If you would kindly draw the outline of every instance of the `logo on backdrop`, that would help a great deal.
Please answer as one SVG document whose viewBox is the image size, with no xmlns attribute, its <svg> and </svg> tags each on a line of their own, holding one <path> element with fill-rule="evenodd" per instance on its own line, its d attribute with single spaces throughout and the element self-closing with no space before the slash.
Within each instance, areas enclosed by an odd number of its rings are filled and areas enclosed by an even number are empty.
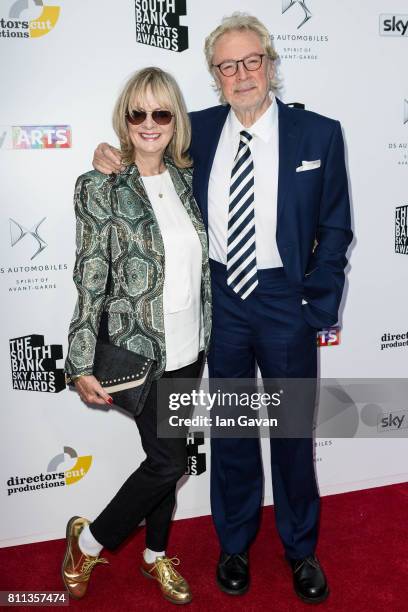
<svg viewBox="0 0 408 612">
<path fill-rule="evenodd" d="M 381 14 L 379 20 L 380 18 L 380 36 L 408 36 L 408 15 L 385 14 Z"/>
<path fill-rule="evenodd" d="M 408 330 L 407 332 L 396 334 L 392 334 L 388 332 L 384 333 L 381 337 L 381 350 L 406 346 L 408 346 Z"/>
<path fill-rule="evenodd" d="M 378 415 L 377 428 L 378 432 L 404 429 L 408 428 L 408 411 L 404 410 L 399 411 L 394 411 L 386 414 L 382 413 Z"/>
<path fill-rule="evenodd" d="M 278 23 L 281 18 L 285 24 L 292 24 L 292 31 L 288 32 L 271 32 L 271 40 L 275 46 L 281 60 L 306 61 L 318 61 L 323 45 L 329 41 L 329 35 L 320 33 L 312 32 L 310 28 L 310 23 L 315 23 L 313 18 L 314 16 L 310 10 L 311 0 L 282 0 L 281 15 L 274 16 L 274 23 Z"/>
<path fill-rule="evenodd" d="M 57 393 L 61 391 L 65 388 L 65 379 L 64 370 L 56 366 L 56 361 L 63 358 L 63 350 L 62 345 L 45 345 L 43 335 L 34 334 L 32 335 L 10 339 L 9 341 L 12 379 L 12 385 L 13 389 L 20 390 L 42 392 Z"/>
<path fill-rule="evenodd" d="M 388 151 L 393 153 L 396 159 L 397 166 L 408 166 L 408 141 L 399 140 L 401 141 L 388 142 Z M 398 123 L 401 127 L 401 137 L 403 128 L 404 130 L 404 136 L 406 133 L 405 131 L 408 124 L 408 99 L 403 99 L 402 106 L 402 110 L 401 115 L 398 116 Z"/>
<path fill-rule="evenodd" d="M 395 253 L 408 255 L 408 205 L 403 205 L 405 206 L 396 207 L 395 220 Z"/>
<path fill-rule="evenodd" d="M 205 453 L 199 453 L 199 446 L 204 444 L 204 432 L 190 432 L 187 437 L 186 443 L 187 445 L 187 456 L 188 460 L 186 472 L 185 473 L 189 475 L 200 475 L 206 471 L 206 457 Z"/>
<path fill-rule="evenodd" d="M 57 285 L 54 273 L 68 271 L 68 263 L 44 262 L 43 252 L 48 248 L 47 234 L 49 234 L 48 220 L 45 216 L 38 220 L 32 219 L 28 221 L 9 217 L 10 251 L 11 257 L 0 266 L 0 275 L 6 276 L 9 281 L 8 291 L 12 293 L 26 293 L 56 289 Z M 24 265 L 16 265 L 16 261 L 22 261 Z M 6 236 L 0 236 L 0 240 L 5 240 Z M 7 230 L 3 225 L 2 232 Z"/>
<path fill-rule="evenodd" d="M 311 12 L 306 5 L 306 1 L 302 0 L 282 0 L 282 15 L 288 10 L 298 4 L 303 10 L 304 16 L 303 20 L 297 27 L 299 30 L 312 16 Z"/>
<path fill-rule="evenodd" d="M 19 126 L 0 126 L 0 148 L 7 149 L 64 149 L 71 148 L 72 144 L 72 133 L 70 125 L 45 125 L 41 126 L 37 125 L 24 125 Z"/>
<path fill-rule="evenodd" d="M 10 4 L 10 9 L 7 17 L 0 17 L 0 38 L 39 38 L 49 33 L 55 26 L 58 20 L 60 12 L 60 7 L 48 5 L 41 0 L 16 0 Z"/>
<path fill-rule="evenodd" d="M 30 258 L 31 261 L 38 255 L 46 248 L 47 244 L 44 239 L 40 236 L 39 231 L 40 225 L 47 219 L 44 217 L 30 229 L 27 229 L 22 225 L 16 221 L 10 218 L 9 220 L 10 224 L 10 228 L 11 246 L 13 247 L 19 243 L 22 239 L 26 237 L 30 237 L 34 242 L 34 249 L 33 254 Z"/>
<path fill-rule="evenodd" d="M 318 439 L 320 440 L 315 440 L 314 444 L 316 452 L 315 453 L 315 463 L 321 463 L 326 457 L 325 458 L 325 453 L 328 449 L 333 447 L 333 439 Z"/>
<path fill-rule="evenodd" d="M 136 24 L 136 41 L 140 43 L 171 51 L 182 52 L 188 48 L 188 27 L 180 24 L 180 17 L 186 14 L 186 0 L 135 0 Z"/>
<path fill-rule="evenodd" d="M 330 328 L 319 330 L 317 333 L 317 346 L 322 347 L 339 345 L 341 341 L 341 331 L 339 327 L 335 326 Z"/>
<path fill-rule="evenodd" d="M 92 455 L 78 456 L 76 450 L 69 446 L 65 446 L 62 453 L 55 456 L 50 461 L 45 472 L 29 476 L 19 476 L 13 475 L 6 481 L 7 493 L 8 497 L 13 494 L 72 485 L 80 480 L 86 475 L 90 468 L 92 463 Z M 76 462 L 68 469 L 64 470 L 60 468 L 68 461 L 71 463 L 73 459 Z"/>
</svg>

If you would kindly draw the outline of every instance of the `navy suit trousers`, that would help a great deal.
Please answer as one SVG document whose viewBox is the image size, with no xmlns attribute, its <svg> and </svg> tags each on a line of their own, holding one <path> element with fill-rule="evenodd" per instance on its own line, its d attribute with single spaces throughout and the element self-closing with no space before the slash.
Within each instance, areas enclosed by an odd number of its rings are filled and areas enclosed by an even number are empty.
<svg viewBox="0 0 408 612">
<path fill-rule="evenodd" d="M 213 326 L 209 362 L 210 378 L 255 378 L 257 364 L 263 378 L 316 378 L 317 366 L 316 330 L 309 326 L 303 318 L 301 294 L 288 284 L 283 267 L 258 271 L 258 286 L 246 300 L 242 300 L 227 285 L 226 266 L 211 260 L 213 307 Z M 211 500 L 213 517 L 222 550 L 230 554 L 238 553 L 248 549 L 258 529 L 263 487 L 263 477 L 259 438 L 213 438 L 211 442 Z M 277 528 L 288 558 L 301 558 L 314 553 L 317 539 L 319 511 L 319 496 L 316 482 L 313 457 L 313 440 L 312 436 L 301 438 L 270 438 L 273 493 Z"/>
</svg>

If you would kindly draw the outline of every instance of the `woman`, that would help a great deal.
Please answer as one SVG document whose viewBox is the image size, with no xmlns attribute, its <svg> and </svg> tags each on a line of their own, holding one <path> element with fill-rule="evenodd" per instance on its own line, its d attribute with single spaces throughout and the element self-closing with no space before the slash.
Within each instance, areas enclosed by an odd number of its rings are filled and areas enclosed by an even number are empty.
<svg viewBox="0 0 408 612">
<path fill-rule="evenodd" d="M 211 303 L 207 240 L 205 230 L 191 188 L 192 177 L 191 162 L 187 153 L 190 141 L 190 124 L 178 85 L 169 74 L 152 66 L 137 72 L 126 84 L 115 106 L 113 124 L 119 139 L 125 170 L 115 178 L 92 170 L 78 178 L 75 191 L 75 206 L 77 221 L 77 254 L 73 277 L 78 291 L 78 300 L 69 332 L 69 346 L 65 369 L 83 401 L 94 404 L 113 403 L 92 373 L 95 347 L 102 311 L 107 313 L 110 342 L 156 360 L 155 379 L 141 415 L 135 418 L 146 458 L 124 484 L 109 504 L 92 523 L 81 517 L 72 517 L 67 526 L 67 548 L 62 567 L 63 580 L 71 596 L 78 598 L 85 596 L 92 568 L 107 561 L 100 556 L 102 548 L 116 549 L 145 517 L 146 521 L 146 546 L 141 563 L 142 574 L 156 580 L 165 598 L 175 603 L 188 603 L 191 599 L 190 587 L 174 567 L 178 560 L 166 556 L 167 537 L 175 502 L 176 483 L 185 472 L 187 456 L 185 439 L 157 438 L 156 381 L 161 377 L 198 380 L 204 357 L 208 349 L 211 323 Z"/>
</svg>

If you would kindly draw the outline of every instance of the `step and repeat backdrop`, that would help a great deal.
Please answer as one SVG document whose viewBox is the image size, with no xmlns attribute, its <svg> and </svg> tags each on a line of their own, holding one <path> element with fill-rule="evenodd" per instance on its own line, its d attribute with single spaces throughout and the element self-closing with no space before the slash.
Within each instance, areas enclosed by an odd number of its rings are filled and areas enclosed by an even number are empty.
<svg viewBox="0 0 408 612">
<path fill-rule="evenodd" d="M 0 127 L 1 190 L 0 267 L 2 318 L 0 337 L 2 404 L 0 414 L 0 547 L 64 537 L 66 520 L 75 513 L 93 519 L 144 457 L 134 422 L 117 412 L 88 408 L 64 383 L 63 366 L 67 348 L 67 330 L 76 298 L 72 275 L 74 259 L 75 225 L 72 197 L 76 177 L 91 168 L 93 150 L 100 141 L 117 142 L 111 126 L 111 112 L 120 89 L 133 70 L 154 64 L 172 72 L 180 84 L 190 111 L 217 104 L 203 54 L 204 38 L 228 13 L 248 10 L 245 0 L 116 0 L 0 0 L 0 77 L 2 88 Z M 321 375 L 338 380 L 344 378 L 392 379 L 406 377 L 408 349 L 408 237 L 408 81 L 406 62 L 408 55 L 408 8 L 406 0 L 269 0 L 252 0 L 249 10 L 268 26 L 280 59 L 281 99 L 340 120 L 344 129 L 355 233 L 340 324 L 317 335 Z M 408 475 L 406 439 L 387 439 L 379 424 L 375 438 L 320 438 L 316 440 L 316 465 L 322 495 L 404 481 Z M 197 431 L 188 438 L 189 473 L 180 485 L 176 518 L 209 514 L 209 441 Z M 383 428 L 408 427 L 408 411 L 386 415 Z M 270 482 L 268 444 L 263 440 L 265 475 L 265 504 L 273 503 Z"/>
</svg>

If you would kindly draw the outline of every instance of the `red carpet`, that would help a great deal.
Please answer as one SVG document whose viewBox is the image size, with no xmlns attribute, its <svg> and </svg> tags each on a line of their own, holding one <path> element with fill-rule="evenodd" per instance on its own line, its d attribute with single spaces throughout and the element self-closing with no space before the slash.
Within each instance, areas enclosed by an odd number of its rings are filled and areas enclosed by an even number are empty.
<svg viewBox="0 0 408 612">
<path fill-rule="evenodd" d="M 355 612 L 365 611 L 402 612 L 408 609 L 408 483 L 322 498 L 322 516 L 318 555 L 328 575 L 331 593 L 327 601 L 320 606 L 328 611 Z M 312 609 L 310 605 L 301 603 L 293 593 L 290 573 L 284 559 L 273 522 L 273 508 L 264 509 L 261 529 L 251 551 L 252 584 L 249 592 L 243 597 L 231 597 L 220 592 L 214 582 L 214 570 L 218 554 L 218 545 L 210 517 L 178 521 L 173 524 L 169 554 L 178 554 L 182 561 L 181 570 L 192 586 L 194 601 L 185 609 L 218 612 L 240 609 L 251 611 L 264 609 L 276 612 L 293 612 Z M 97 611 L 120 610 L 175 610 L 175 606 L 162 599 L 154 582 L 143 577 L 138 570 L 138 561 L 144 546 L 143 530 L 139 530 L 120 550 L 113 554 L 106 553 L 111 565 L 95 567 L 86 598 L 81 601 L 70 600 L 70 609 Z M 0 590 L 63 590 L 60 578 L 60 566 L 64 550 L 64 540 L 0 549 Z"/>
</svg>

